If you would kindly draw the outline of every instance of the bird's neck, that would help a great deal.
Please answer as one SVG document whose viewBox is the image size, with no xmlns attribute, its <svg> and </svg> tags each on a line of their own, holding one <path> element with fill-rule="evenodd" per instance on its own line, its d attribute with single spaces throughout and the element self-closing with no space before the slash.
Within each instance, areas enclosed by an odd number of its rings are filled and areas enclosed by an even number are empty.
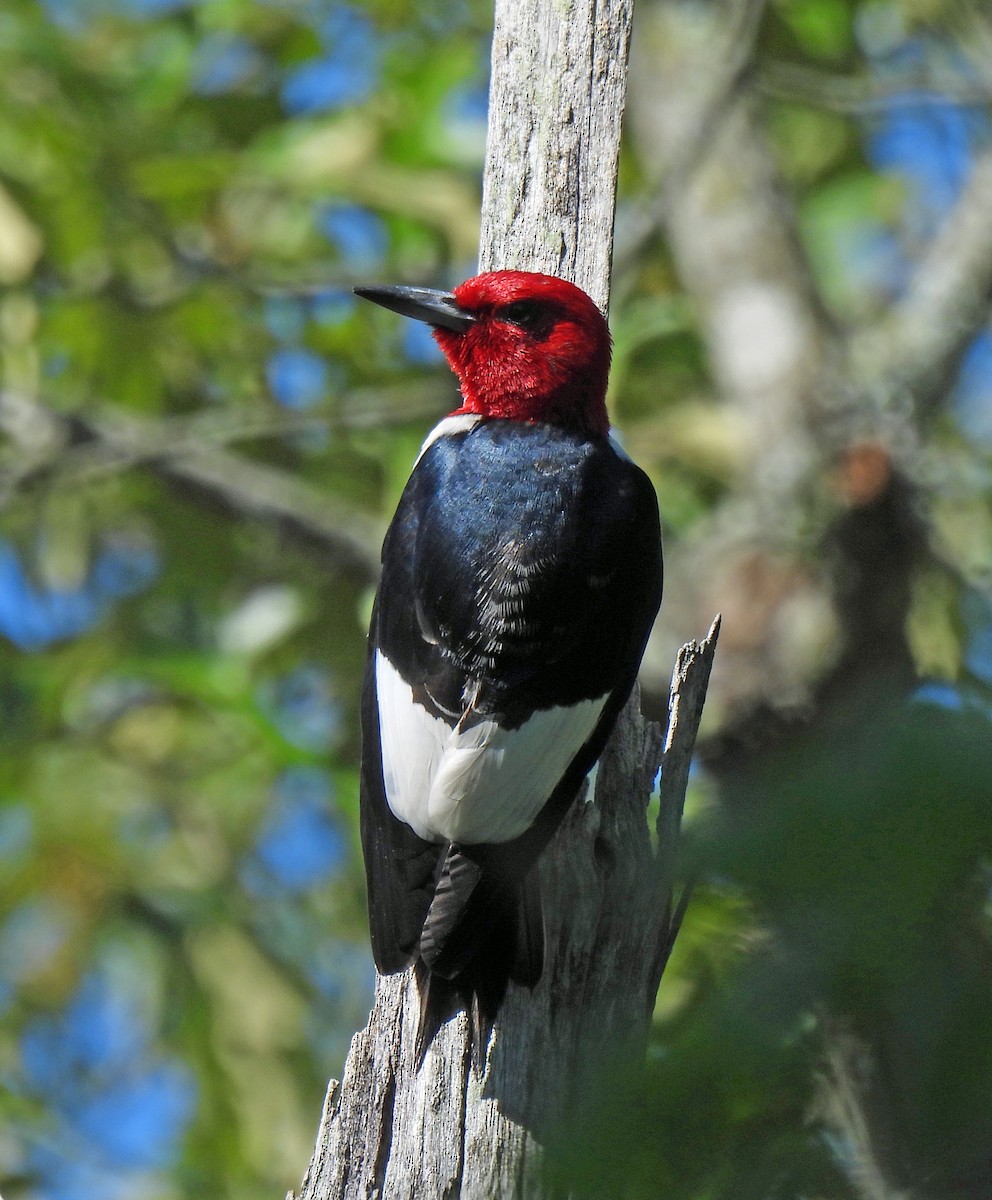
<svg viewBox="0 0 992 1200">
<path fill-rule="evenodd" d="M 556 384 L 548 380 L 534 382 L 511 372 L 489 373 L 465 372 L 460 378 L 463 403 L 457 413 L 529 423 L 545 423 L 597 437 L 607 436 L 609 429 L 609 421 L 605 401 L 605 376 L 598 378 L 592 375 L 569 379 Z"/>
</svg>

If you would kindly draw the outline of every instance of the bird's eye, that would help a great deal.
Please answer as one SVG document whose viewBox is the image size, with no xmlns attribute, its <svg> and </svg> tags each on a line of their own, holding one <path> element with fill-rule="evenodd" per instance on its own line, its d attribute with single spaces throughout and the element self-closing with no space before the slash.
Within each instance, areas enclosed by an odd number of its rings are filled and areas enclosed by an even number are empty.
<svg viewBox="0 0 992 1200">
<path fill-rule="evenodd" d="M 532 301 L 522 300 L 510 303 L 498 311 L 498 316 L 507 321 L 533 333 L 540 333 L 548 323 L 548 313 L 545 307 Z"/>
</svg>

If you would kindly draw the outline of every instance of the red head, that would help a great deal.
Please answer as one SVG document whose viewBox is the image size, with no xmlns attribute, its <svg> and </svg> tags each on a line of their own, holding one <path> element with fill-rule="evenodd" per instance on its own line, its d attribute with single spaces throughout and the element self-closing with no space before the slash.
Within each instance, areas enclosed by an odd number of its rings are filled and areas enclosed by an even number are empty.
<svg viewBox="0 0 992 1200">
<path fill-rule="evenodd" d="M 605 401 L 610 355 L 610 337 L 605 318 L 584 291 L 557 277 L 518 271 L 495 271 L 466 280 L 450 295 L 417 289 L 357 289 L 361 295 L 434 325 L 434 336 L 459 379 L 463 398 L 462 412 L 529 422 L 544 421 L 603 437 L 609 430 Z"/>
</svg>

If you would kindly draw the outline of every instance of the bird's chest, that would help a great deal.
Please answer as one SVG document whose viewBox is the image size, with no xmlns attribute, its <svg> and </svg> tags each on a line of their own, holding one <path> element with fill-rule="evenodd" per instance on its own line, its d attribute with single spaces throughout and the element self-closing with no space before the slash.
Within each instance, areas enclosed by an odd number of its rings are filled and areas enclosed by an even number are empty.
<svg viewBox="0 0 992 1200">
<path fill-rule="evenodd" d="M 446 469 L 423 515 L 419 544 L 422 570 L 439 580 L 457 581 L 464 588 L 463 601 L 485 604 L 491 593 L 529 594 L 541 578 L 548 579 L 577 549 L 583 517 L 583 457 L 576 446 L 525 438 L 520 445 L 466 444 Z"/>
<path fill-rule="evenodd" d="M 586 669 L 605 594 L 614 573 L 622 521 L 623 467 L 608 445 L 557 431 L 495 422 L 428 439 L 387 538 L 375 631 L 377 644 L 435 715 L 461 715 L 471 697 L 474 714 L 499 713 L 502 721 L 519 725 L 534 708 L 554 706 L 560 692 L 583 699 L 596 694 Z"/>
</svg>

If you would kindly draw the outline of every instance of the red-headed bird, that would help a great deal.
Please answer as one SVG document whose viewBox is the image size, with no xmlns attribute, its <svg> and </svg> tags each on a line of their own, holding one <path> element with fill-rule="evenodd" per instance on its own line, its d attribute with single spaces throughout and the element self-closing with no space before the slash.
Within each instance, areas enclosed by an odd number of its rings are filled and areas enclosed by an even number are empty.
<svg viewBox="0 0 992 1200">
<path fill-rule="evenodd" d="M 543 920 L 535 864 L 595 763 L 633 686 L 647 637 L 661 600 L 662 566 L 658 509 L 653 486 L 610 437 L 605 401 L 611 340 L 605 318 L 585 292 L 559 278 L 518 271 L 498 271 L 473 277 L 449 293 L 413 287 L 357 287 L 356 294 L 428 324 L 460 383 L 463 404 L 434 428 L 424 443 L 383 544 L 381 580 L 372 617 L 362 707 L 361 833 L 366 864 L 372 947 L 377 969 L 387 975 L 417 963 L 422 999 L 420 1053 L 459 1002 L 468 1012 L 478 1053 L 510 980 L 532 987 L 543 972 Z"/>
</svg>

